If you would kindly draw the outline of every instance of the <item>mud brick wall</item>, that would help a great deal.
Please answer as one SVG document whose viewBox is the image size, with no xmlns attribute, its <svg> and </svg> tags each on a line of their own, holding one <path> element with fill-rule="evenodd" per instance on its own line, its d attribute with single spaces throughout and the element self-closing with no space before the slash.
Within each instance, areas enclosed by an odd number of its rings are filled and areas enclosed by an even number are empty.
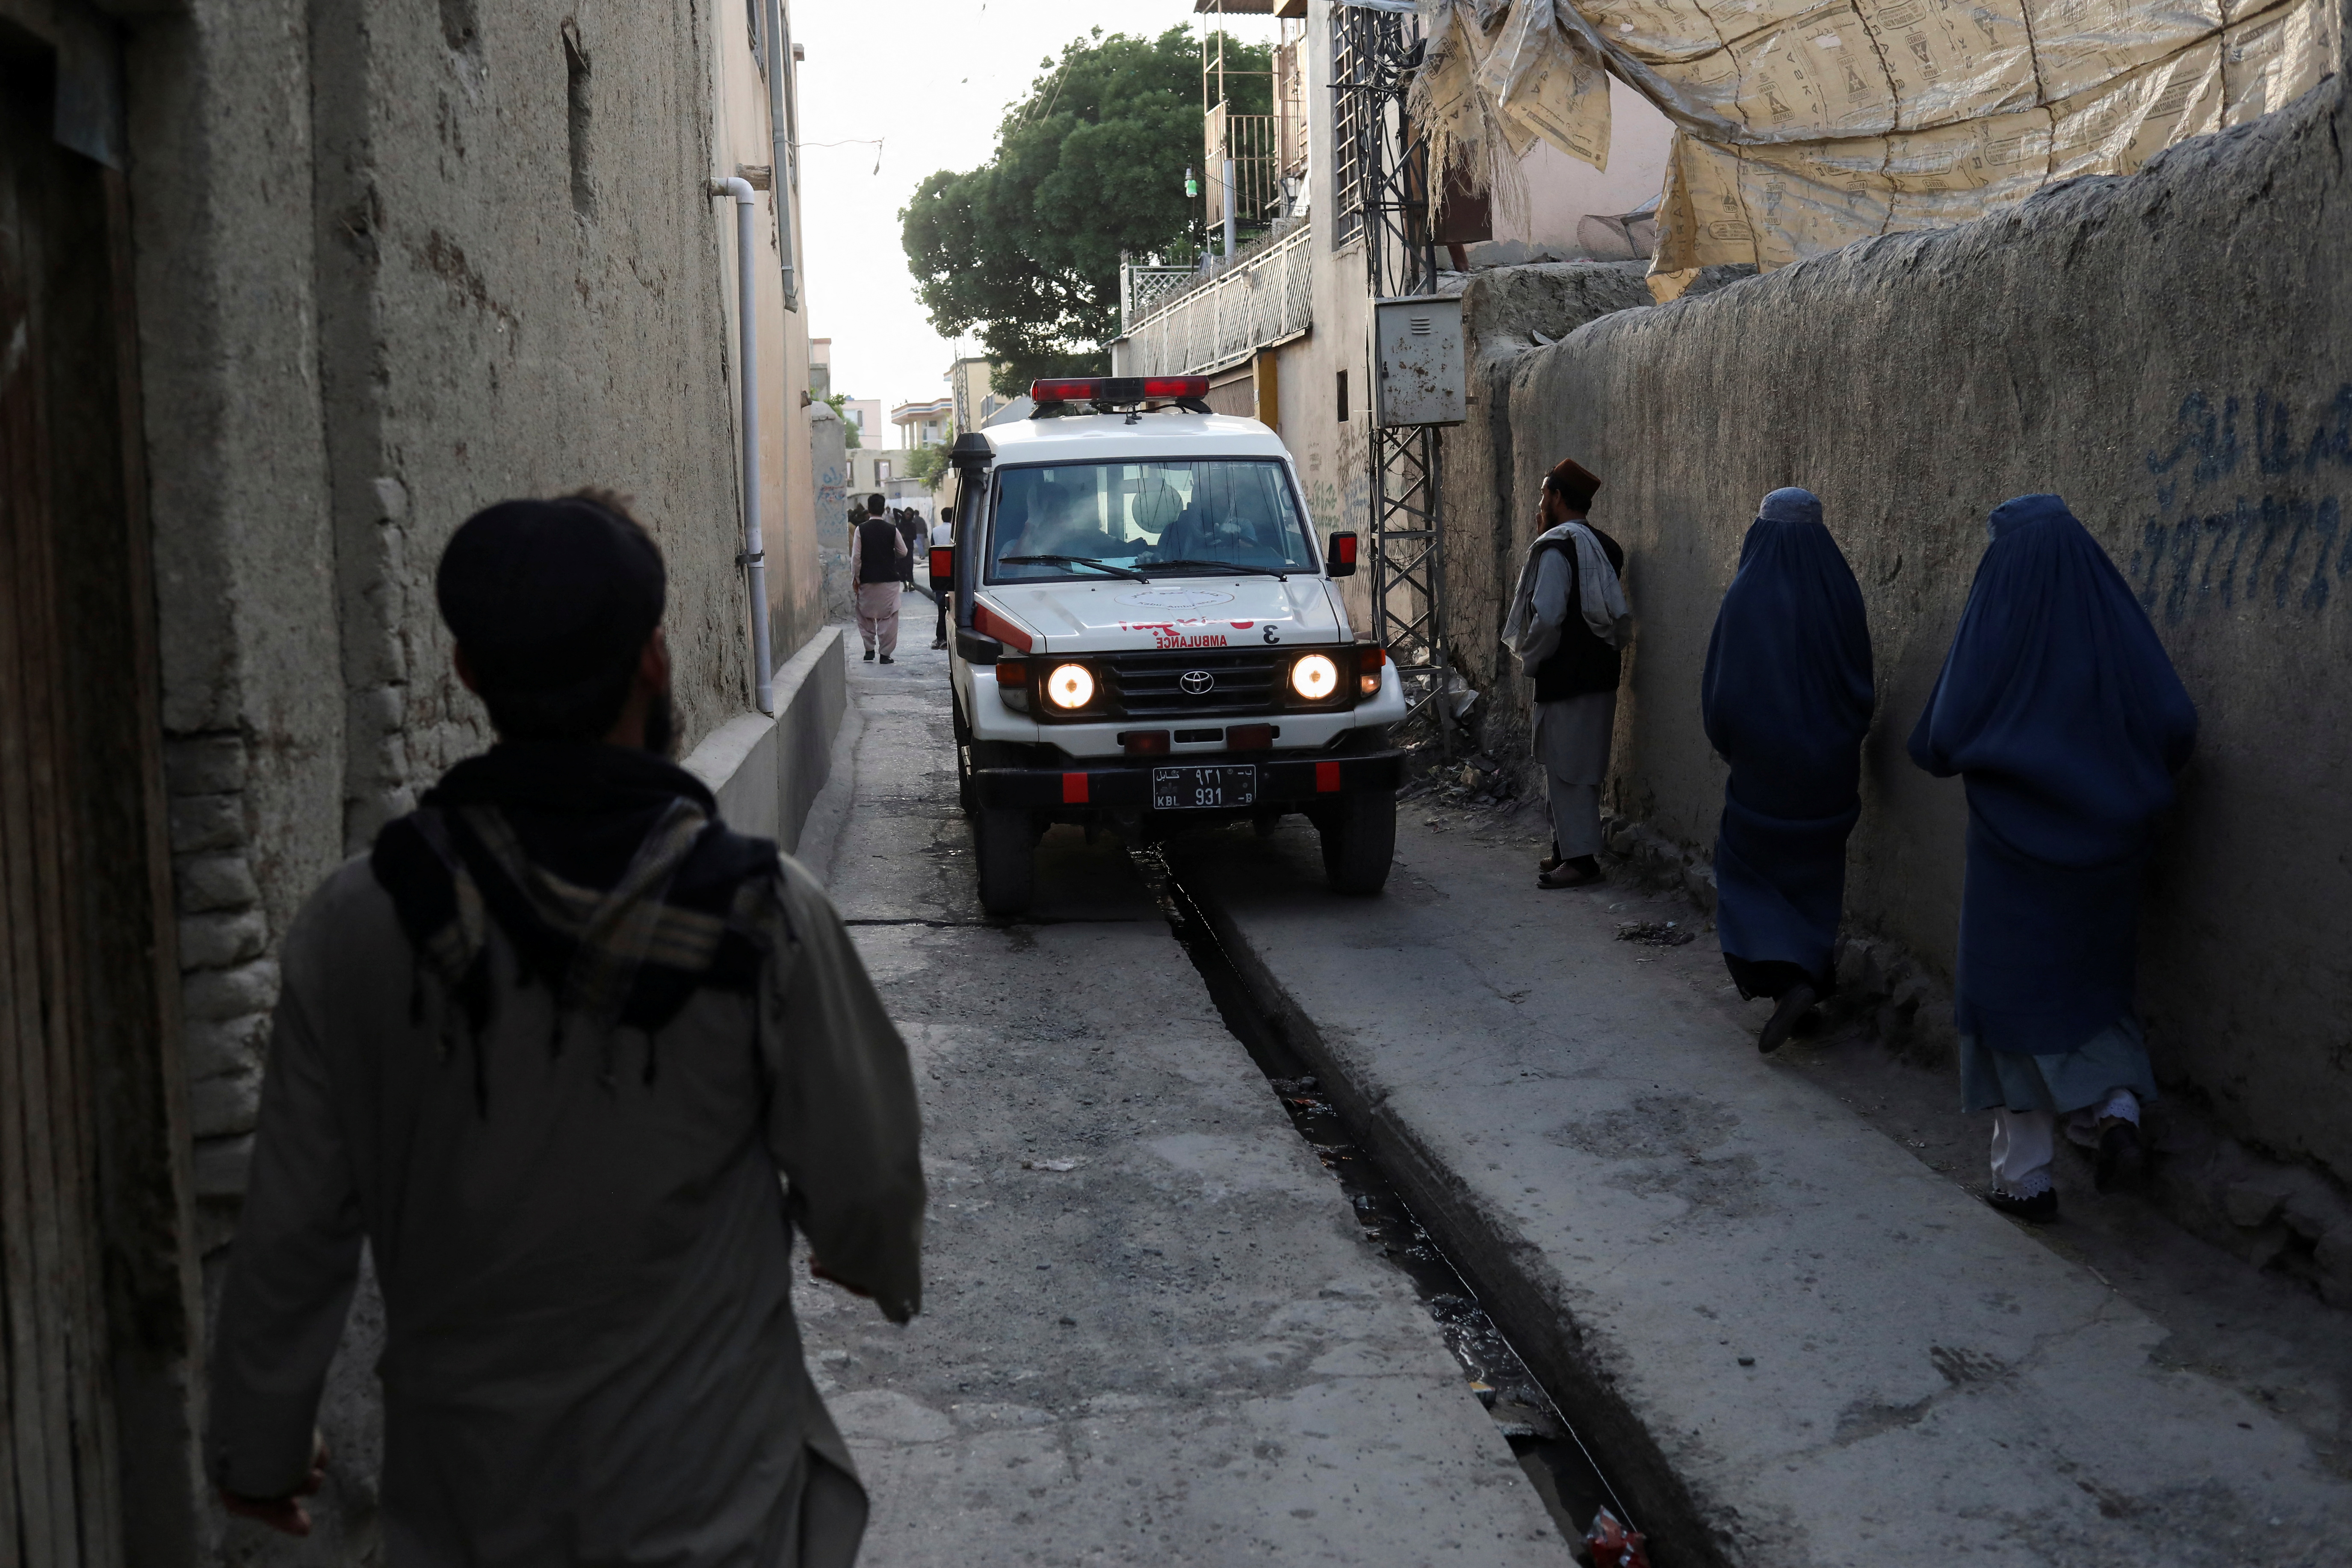
<svg viewBox="0 0 2352 1568">
<path fill-rule="evenodd" d="M 1961 786 L 1914 768 L 1904 750 L 1965 602 L 1994 504 L 2036 489 L 2063 493 L 2136 587 L 2200 710 L 2201 740 L 2154 866 L 2145 907 L 2140 997 L 2162 1081 L 2254 1148 L 2352 1179 L 2352 955 L 2339 935 L 2352 893 L 2352 532 L 2343 517 L 2352 476 L 2352 210 L 2345 182 L 2346 111 L 2339 76 L 2275 116 L 2170 151 L 2134 178 L 2080 181 L 1974 226 L 1875 241 L 1665 307 L 1616 310 L 1551 344 L 1479 355 L 1475 391 L 1508 399 L 1500 437 L 1490 406 L 1448 437 L 1450 611 L 1460 660 L 1486 692 L 1493 744 L 1512 735 L 1524 697 L 1491 647 L 1544 468 L 1571 454 L 1605 479 L 1593 517 L 1625 544 L 1636 630 L 1620 714 L 1610 805 L 1691 847 L 1711 844 L 1724 773 L 1700 731 L 1697 689 L 1709 628 L 1759 498 L 1782 484 L 1814 489 L 1864 589 L 1876 657 L 1880 706 L 1865 752 L 1864 814 L 1852 841 L 1848 924 L 1948 968 L 1956 942 L 1966 811 Z"/>
</svg>

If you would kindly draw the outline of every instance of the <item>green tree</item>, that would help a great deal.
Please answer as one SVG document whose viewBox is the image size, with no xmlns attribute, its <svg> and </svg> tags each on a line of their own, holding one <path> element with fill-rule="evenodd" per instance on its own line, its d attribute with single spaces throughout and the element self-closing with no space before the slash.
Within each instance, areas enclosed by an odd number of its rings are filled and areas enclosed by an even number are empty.
<svg viewBox="0 0 2352 1568">
<path fill-rule="evenodd" d="M 931 443 L 920 446 L 911 452 L 907 462 L 907 475 L 928 490 L 935 486 L 947 467 L 947 449 L 943 444 Z"/>
<path fill-rule="evenodd" d="M 856 424 L 850 421 L 846 414 L 846 405 L 850 400 L 847 393 L 834 393 L 824 395 L 820 400 L 831 406 L 843 424 L 845 449 L 859 449 L 862 445 L 860 431 Z"/>
<path fill-rule="evenodd" d="M 903 245 L 932 325 L 945 338 L 976 331 L 1000 395 L 1017 395 L 1036 376 L 1107 372 L 1108 355 L 1098 347 L 1118 332 L 1119 256 L 1188 247 L 1200 232 L 1197 205 L 1184 195 L 1184 170 L 1200 168 L 1203 156 L 1199 44 L 1180 26 L 1152 39 L 1095 31 L 1067 46 L 1001 121 L 992 161 L 966 174 L 942 170 L 924 180 L 901 216 Z M 1226 59 L 1229 75 L 1234 113 L 1270 113 L 1270 49 L 1227 43 Z"/>
</svg>

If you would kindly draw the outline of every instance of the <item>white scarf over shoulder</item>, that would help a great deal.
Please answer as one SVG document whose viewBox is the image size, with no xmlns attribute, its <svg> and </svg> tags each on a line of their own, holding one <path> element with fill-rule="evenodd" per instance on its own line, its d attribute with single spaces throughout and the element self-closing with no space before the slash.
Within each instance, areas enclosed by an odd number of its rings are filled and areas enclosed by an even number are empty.
<svg viewBox="0 0 2352 1568">
<path fill-rule="evenodd" d="M 1582 521 L 1570 521 L 1543 532 L 1530 546 L 1502 633 L 1503 640 L 1521 660 L 1523 673 L 1529 673 L 1528 654 L 1537 652 L 1536 663 L 1549 653 L 1554 637 L 1544 635 L 1550 629 L 1538 627 L 1532 608 L 1540 556 L 1548 544 L 1572 542 L 1576 555 L 1580 615 L 1590 631 L 1612 647 L 1622 648 L 1630 638 L 1631 612 L 1616 572 L 1592 530 Z"/>
</svg>

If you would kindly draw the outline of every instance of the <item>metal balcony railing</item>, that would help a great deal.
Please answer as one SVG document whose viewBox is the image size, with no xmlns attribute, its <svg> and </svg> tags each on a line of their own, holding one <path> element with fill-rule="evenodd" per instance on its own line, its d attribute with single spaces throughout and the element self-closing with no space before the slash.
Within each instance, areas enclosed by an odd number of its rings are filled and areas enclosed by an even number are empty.
<svg viewBox="0 0 2352 1568">
<path fill-rule="evenodd" d="M 1245 251 L 1214 276 L 1183 272 L 1181 289 L 1171 286 L 1167 269 L 1127 267 L 1122 276 L 1122 353 L 1118 355 L 1119 374 L 1139 375 L 1208 374 L 1244 362 L 1256 351 L 1305 334 L 1312 321 L 1312 224 L 1303 222 L 1254 251 Z"/>
</svg>

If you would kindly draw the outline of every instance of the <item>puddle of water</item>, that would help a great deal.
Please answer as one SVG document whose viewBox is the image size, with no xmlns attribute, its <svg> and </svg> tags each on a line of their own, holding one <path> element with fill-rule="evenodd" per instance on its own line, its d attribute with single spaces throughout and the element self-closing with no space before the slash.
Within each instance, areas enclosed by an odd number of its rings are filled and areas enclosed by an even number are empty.
<svg viewBox="0 0 2352 1568">
<path fill-rule="evenodd" d="M 1605 1506 L 1621 1520 L 1632 1519 L 1577 1434 L 1486 1313 L 1446 1255 L 1422 1227 L 1377 1162 L 1362 1149 L 1307 1066 L 1283 1038 L 1278 1022 L 1264 1016 L 1214 934 L 1156 849 L 1133 849 L 1136 867 L 1165 913 L 1174 934 L 1202 975 L 1223 1020 L 1260 1068 L 1297 1131 L 1338 1181 L 1355 1211 L 1365 1242 L 1407 1277 L 1465 1375 L 1470 1390 L 1496 1422 L 1566 1539 L 1579 1546 L 1597 1510 Z"/>
</svg>

